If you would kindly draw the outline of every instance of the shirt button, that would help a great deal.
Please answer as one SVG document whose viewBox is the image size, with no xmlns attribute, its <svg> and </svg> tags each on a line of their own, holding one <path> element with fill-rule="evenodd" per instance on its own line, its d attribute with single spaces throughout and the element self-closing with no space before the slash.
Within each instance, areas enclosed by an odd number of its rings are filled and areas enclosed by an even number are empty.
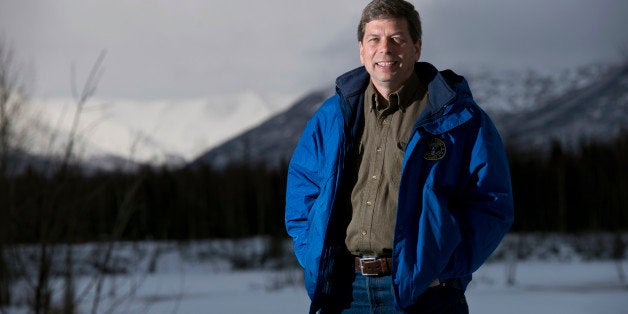
<svg viewBox="0 0 628 314">
<path fill-rule="evenodd" d="M 375 175 L 374 175 L 370 178 L 373 180 L 377 180 L 378 177 Z"/>
<path fill-rule="evenodd" d="M 361 233 L 362 236 L 366 236 L 367 235 L 367 231 L 366 230 L 362 230 Z"/>
<path fill-rule="evenodd" d="M 382 150 L 382 148 L 381 147 L 377 147 L 376 151 L 379 152 L 383 151 Z"/>
<path fill-rule="evenodd" d="M 374 204 L 373 203 L 372 201 L 368 201 L 367 200 L 366 205 L 370 206 Z"/>
</svg>

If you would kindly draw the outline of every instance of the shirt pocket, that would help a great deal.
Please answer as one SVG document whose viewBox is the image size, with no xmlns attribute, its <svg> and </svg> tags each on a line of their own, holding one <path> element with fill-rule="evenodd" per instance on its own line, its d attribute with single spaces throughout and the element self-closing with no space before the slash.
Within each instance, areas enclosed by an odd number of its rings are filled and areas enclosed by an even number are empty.
<svg viewBox="0 0 628 314">
<path fill-rule="evenodd" d="M 395 188 L 398 188 L 400 183 L 401 173 L 407 142 L 401 141 L 397 141 L 395 145 L 397 146 L 394 150 L 394 155 L 392 159 L 393 160 L 391 177 L 391 182 Z"/>
</svg>

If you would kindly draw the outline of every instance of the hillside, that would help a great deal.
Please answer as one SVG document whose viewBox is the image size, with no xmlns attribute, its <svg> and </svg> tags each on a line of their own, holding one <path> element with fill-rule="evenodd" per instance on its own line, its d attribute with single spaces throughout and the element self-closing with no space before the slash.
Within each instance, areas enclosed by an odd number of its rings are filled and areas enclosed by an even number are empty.
<svg viewBox="0 0 628 314">
<path fill-rule="evenodd" d="M 322 89 L 310 93 L 295 102 L 291 107 L 269 119 L 258 126 L 246 132 L 203 154 L 192 162 L 192 166 L 207 163 L 219 168 L 223 167 L 231 162 L 262 162 L 272 166 L 276 166 L 283 162 L 287 162 L 307 121 L 314 113 L 326 98 L 332 94 L 332 90 Z"/>
<path fill-rule="evenodd" d="M 596 141 L 606 141 L 614 138 L 628 126 L 628 63 L 609 69 L 585 86 L 568 90 L 560 95 L 548 99 L 540 106 L 514 114 L 508 114 L 500 115 L 497 121 L 498 126 L 502 131 L 502 135 L 508 143 L 516 147 L 532 147 L 540 149 L 547 149 L 550 142 L 556 140 L 568 148 L 573 148 L 581 142 Z"/>
</svg>

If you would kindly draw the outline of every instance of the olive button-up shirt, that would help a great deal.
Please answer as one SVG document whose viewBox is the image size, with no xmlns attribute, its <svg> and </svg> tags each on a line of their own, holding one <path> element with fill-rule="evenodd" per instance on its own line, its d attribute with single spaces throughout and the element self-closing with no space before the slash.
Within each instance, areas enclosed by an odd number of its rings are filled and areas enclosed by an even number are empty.
<svg viewBox="0 0 628 314">
<path fill-rule="evenodd" d="M 357 172 L 357 180 L 350 195 L 351 217 L 345 241 L 348 249 L 352 254 L 362 256 L 389 256 L 392 250 L 400 177 L 405 148 L 416 120 L 427 103 L 428 96 L 427 87 L 414 73 L 400 89 L 390 95 L 387 103 L 381 99 L 372 83 L 366 88 L 364 106 L 364 128 L 358 146 L 358 154 L 356 162 Z"/>
</svg>

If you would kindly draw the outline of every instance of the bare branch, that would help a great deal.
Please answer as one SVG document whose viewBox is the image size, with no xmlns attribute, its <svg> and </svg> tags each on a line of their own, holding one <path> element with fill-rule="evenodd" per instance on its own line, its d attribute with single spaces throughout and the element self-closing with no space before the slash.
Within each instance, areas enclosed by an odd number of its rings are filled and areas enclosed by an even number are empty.
<svg viewBox="0 0 628 314">
<path fill-rule="evenodd" d="M 71 128 L 68 136 L 68 140 L 61 163 L 61 173 L 65 172 L 70 162 L 73 155 L 78 134 L 78 130 L 79 124 L 83 110 L 87 101 L 95 92 L 99 81 L 102 76 L 103 72 L 102 64 L 106 55 L 106 50 L 102 50 L 93 66 L 87 79 L 86 80 L 80 95 L 76 100 L 76 105 Z M 75 84 L 73 81 L 72 85 L 74 89 Z"/>
<path fill-rule="evenodd" d="M 8 159 L 10 154 L 13 153 L 13 144 L 14 122 L 19 109 L 19 103 L 17 95 L 18 91 L 16 87 L 18 84 L 17 74 L 13 71 L 13 51 L 0 40 L 0 175 L 5 175 L 8 168 Z"/>
</svg>

